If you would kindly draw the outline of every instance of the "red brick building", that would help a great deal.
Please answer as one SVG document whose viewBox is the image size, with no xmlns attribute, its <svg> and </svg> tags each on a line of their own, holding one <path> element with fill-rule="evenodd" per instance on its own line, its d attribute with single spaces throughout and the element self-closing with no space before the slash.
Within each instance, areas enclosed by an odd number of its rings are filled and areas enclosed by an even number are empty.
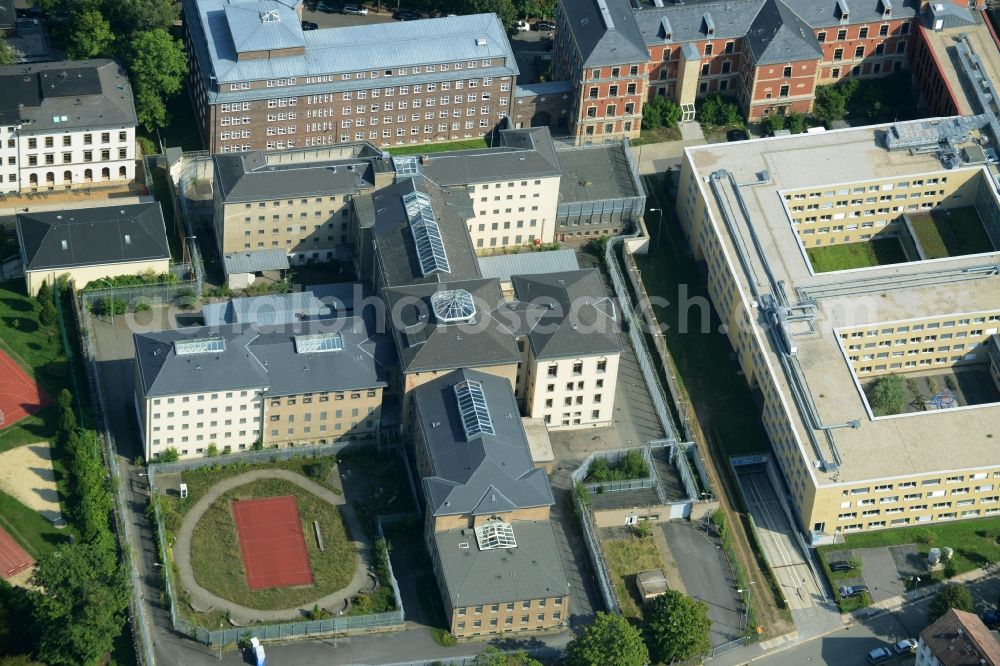
<svg viewBox="0 0 1000 666">
<path fill-rule="evenodd" d="M 717 92 L 736 97 L 750 121 L 770 115 L 812 111 L 816 88 L 849 77 L 878 77 L 909 66 L 921 19 L 933 22 L 934 7 L 915 0 L 737 0 L 731 2 L 650 0 L 564 0 L 559 4 L 554 62 L 557 74 L 570 81 L 575 92 L 569 127 L 580 143 L 638 136 L 643 101 L 659 94 L 680 103 L 687 119 L 693 119 L 696 98 Z M 945 15 L 970 15 L 982 8 L 982 0 L 946 2 Z"/>
</svg>

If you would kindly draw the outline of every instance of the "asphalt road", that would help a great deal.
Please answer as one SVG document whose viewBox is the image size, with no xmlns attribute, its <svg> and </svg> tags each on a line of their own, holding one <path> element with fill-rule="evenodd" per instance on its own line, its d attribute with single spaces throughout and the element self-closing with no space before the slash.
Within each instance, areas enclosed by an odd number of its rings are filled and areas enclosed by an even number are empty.
<svg viewBox="0 0 1000 666">
<path fill-rule="evenodd" d="M 756 659 L 752 663 L 770 666 L 800 666 L 808 664 L 829 664 L 839 666 L 860 666 L 867 664 L 866 655 L 869 650 L 906 638 L 916 638 L 927 623 L 927 610 L 930 598 L 909 605 L 901 611 L 882 615 L 835 631 L 827 635 L 774 654 Z M 993 574 L 969 585 L 977 604 L 977 611 L 981 612 L 995 603 L 1000 589 L 1000 575 Z M 911 666 L 913 662 L 913 657 L 889 662 L 893 666 Z"/>
</svg>

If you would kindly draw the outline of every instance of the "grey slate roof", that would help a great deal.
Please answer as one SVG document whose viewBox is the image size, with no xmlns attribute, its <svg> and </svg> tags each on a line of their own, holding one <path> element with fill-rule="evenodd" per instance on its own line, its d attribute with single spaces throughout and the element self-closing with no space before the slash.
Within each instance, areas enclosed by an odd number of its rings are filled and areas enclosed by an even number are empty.
<svg viewBox="0 0 1000 666">
<path fill-rule="evenodd" d="M 426 155 L 425 163 L 418 164 L 418 171 L 429 180 L 441 186 L 463 185 L 509 179 L 519 179 L 558 176 L 561 172 L 559 163 L 548 128 L 527 128 L 501 131 L 499 144 L 491 148 L 446 152 Z"/>
<path fill-rule="evenodd" d="M 262 150 L 242 153 L 213 154 L 215 181 L 224 203 L 262 201 L 287 198 L 353 193 L 374 187 L 374 167 L 369 159 L 353 159 L 281 164 L 268 164 Z"/>
<path fill-rule="evenodd" d="M 112 60 L 98 59 L 13 65 L 0 67 L 0 90 L 5 91 L 0 97 L 0 125 L 22 124 L 19 134 L 66 129 L 130 127 L 136 124 L 132 90 L 125 71 Z"/>
<path fill-rule="evenodd" d="M 160 203 L 137 204 L 27 213 L 19 213 L 16 217 L 16 226 L 23 265 L 26 271 L 66 268 L 165 259 L 169 259 L 170 253 Z"/>
<path fill-rule="evenodd" d="M 393 331 L 402 372 L 414 372 L 518 363 L 520 357 L 510 328 L 494 317 L 493 312 L 503 299 L 497 280 L 476 279 L 459 282 L 420 284 L 386 289 L 383 294 L 387 313 L 393 318 L 389 324 Z M 461 324 L 437 325 L 430 304 L 430 295 L 438 291 L 464 289 L 472 295 L 477 314 L 471 323 Z"/>
<path fill-rule="evenodd" d="M 232 24 L 229 19 L 237 15 L 228 6 L 274 7 L 284 18 L 287 5 L 294 6 L 294 2 L 283 3 L 278 0 L 183 0 L 185 19 L 194 37 L 195 55 L 202 65 L 201 69 L 212 102 L 221 99 L 261 99 L 275 95 L 275 89 L 246 91 L 236 94 L 220 94 L 214 85 L 232 82 L 348 73 L 410 66 L 414 63 L 434 63 L 489 59 L 497 61 L 491 67 L 472 70 L 481 76 L 513 76 L 519 72 L 502 25 L 494 13 L 421 20 L 410 22 L 378 23 L 301 32 L 263 29 L 242 15 Z M 372 86 L 368 78 L 343 81 L 337 75 L 337 81 L 310 85 L 301 80 L 296 85 L 280 89 L 284 94 L 297 95 L 337 91 Z M 237 43 L 243 48 L 258 47 L 271 43 L 305 47 L 305 54 L 271 58 L 237 60 Z M 468 70 L 451 70 L 430 75 L 428 80 L 469 78 Z M 476 40 L 486 40 L 481 47 Z"/>
<path fill-rule="evenodd" d="M 266 271 L 285 270 L 289 268 L 288 256 L 284 250 L 276 249 L 264 249 L 266 250 L 232 252 L 223 254 L 224 269 L 227 276 L 234 273 L 253 273 Z"/>
<path fill-rule="evenodd" d="M 494 278 L 504 281 L 509 281 L 513 275 L 537 274 L 553 272 L 574 271 L 580 269 L 574 251 L 566 249 L 552 251 L 536 252 L 524 252 L 513 254 L 502 254 L 478 257 L 479 268 L 484 278 Z"/>
<path fill-rule="evenodd" d="M 326 285 L 317 285 L 305 288 L 302 292 L 234 298 L 225 301 L 203 305 L 202 312 L 205 326 L 217 326 L 239 323 L 269 326 L 292 324 L 308 319 L 318 319 L 338 316 L 353 310 L 354 287 L 359 285 L 337 283 Z"/>
<path fill-rule="evenodd" d="M 278 49 L 286 49 L 303 46 L 303 33 L 299 19 L 294 9 L 281 3 L 267 0 L 231 0 L 223 9 L 236 52 L 240 53 Z"/>
<path fill-rule="evenodd" d="M 457 529 L 434 532 L 434 539 L 442 576 L 441 584 L 453 607 L 476 606 L 569 595 L 569 585 L 551 523 L 547 521 L 518 521 L 512 524 L 518 547 L 511 549 L 478 550 L 473 529 Z"/>
<path fill-rule="evenodd" d="M 507 379 L 463 367 L 417 387 L 413 394 L 418 427 L 421 431 L 432 473 L 423 479 L 425 494 L 433 515 L 493 515 L 530 507 L 551 506 L 555 501 L 544 470 L 534 467 L 512 387 Z M 495 434 L 481 434 L 469 439 L 464 431 L 454 386 L 468 379 L 481 384 Z"/>
<path fill-rule="evenodd" d="M 433 283 L 474 279 L 480 277 L 475 254 L 466 225 L 466 220 L 473 217 L 472 203 L 464 188 L 442 188 L 420 176 L 405 178 L 369 196 L 375 213 L 372 230 L 378 261 L 385 286 Z M 413 238 L 402 197 L 414 191 L 422 191 L 430 196 L 433 212 L 441 234 L 450 266 L 451 273 L 432 273 L 424 277 L 420 270 Z M 367 206 L 367 195 L 359 197 L 361 213 Z"/>
<path fill-rule="evenodd" d="M 565 0 L 563 5 L 572 38 L 581 54 L 584 67 L 647 62 L 649 55 L 642 37 L 632 16 L 632 11 L 628 0 Z M 609 17 L 612 25 L 608 27 L 605 17 Z M 608 9 L 606 13 L 601 10 L 602 5 Z"/>
<path fill-rule="evenodd" d="M 747 32 L 746 40 L 757 65 L 781 63 L 822 57 L 822 50 L 811 28 L 781 0 L 766 0 Z"/>
<path fill-rule="evenodd" d="M 933 2 L 926 5 L 924 23 L 928 29 L 934 29 L 935 24 L 940 20 L 940 29 L 945 29 L 975 25 L 981 23 L 979 19 L 966 8 L 950 3 Z"/>
<path fill-rule="evenodd" d="M 740 38 L 746 36 L 766 0 L 688 0 L 683 4 L 667 2 L 665 7 L 658 8 L 644 2 L 641 9 L 633 13 L 645 45 L 674 44 L 707 39 L 704 22 L 704 14 L 711 14 L 715 28 L 714 39 Z M 836 7 L 836 0 L 790 0 L 785 4 L 795 16 L 812 30 L 841 26 L 842 22 Z M 849 0 L 850 24 L 883 21 L 880 0 Z M 893 19 L 918 16 L 920 0 L 898 0 L 893 2 L 892 13 Z M 667 17 L 673 33 L 671 41 L 665 39 L 662 23 L 662 17 Z M 572 13 L 576 13 L 575 2 L 563 3 Z"/>
<path fill-rule="evenodd" d="M 385 387 L 384 367 L 393 363 L 391 348 L 384 336 L 369 335 L 370 328 L 357 316 L 310 322 L 299 325 L 264 328 L 248 324 L 178 329 L 134 334 L 135 361 L 139 366 L 141 387 L 148 398 L 200 392 L 265 388 L 273 396 L 379 387 Z M 343 351 L 300 354 L 295 352 L 294 335 L 326 332 L 339 331 L 343 337 Z M 173 342 L 217 335 L 225 340 L 223 352 L 177 356 Z"/>
<path fill-rule="evenodd" d="M 619 353 L 622 349 L 618 331 L 616 306 L 608 297 L 597 268 L 569 272 L 516 276 L 512 278 L 515 293 L 519 302 L 544 309 L 540 318 L 535 313 L 521 321 L 522 327 L 514 333 L 527 336 L 536 359 L 575 357 L 593 355 Z"/>
</svg>

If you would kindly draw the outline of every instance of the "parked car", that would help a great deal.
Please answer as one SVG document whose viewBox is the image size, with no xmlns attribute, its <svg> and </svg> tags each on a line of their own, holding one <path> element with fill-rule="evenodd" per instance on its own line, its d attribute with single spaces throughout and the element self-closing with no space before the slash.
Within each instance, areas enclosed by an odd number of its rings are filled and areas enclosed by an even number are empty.
<svg viewBox="0 0 1000 666">
<path fill-rule="evenodd" d="M 515 29 L 520 32 L 521 31 L 530 31 L 531 29 L 527 21 L 521 20 L 516 24 Z"/>
<path fill-rule="evenodd" d="M 319 27 L 317 23 L 308 21 L 301 21 L 301 27 L 303 31 L 317 30 Z"/>
<path fill-rule="evenodd" d="M 833 561 L 829 562 L 829 568 L 831 572 L 844 572 L 852 570 L 854 566 L 851 562 L 842 560 L 837 561 Z"/>
<path fill-rule="evenodd" d="M 982 620 L 988 627 L 992 629 L 1000 626 L 1000 611 L 996 610 L 987 610 L 982 616 Z"/>
<path fill-rule="evenodd" d="M 348 15 L 368 15 L 368 9 L 364 7 L 357 5 L 352 4 L 348 4 L 343 6 L 342 13 Z"/>
<path fill-rule="evenodd" d="M 416 11 L 410 10 L 400 10 L 392 14 L 392 16 L 395 20 L 406 21 L 419 20 L 423 18 L 422 14 Z"/>
<path fill-rule="evenodd" d="M 853 586 L 841 586 L 839 590 L 841 598 L 849 598 L 857 596 L 863 593 L 869 592 L 869 588 L 864 585 L 857 585 Z"/>
<path fill-rule="evenodd" d="M 891 650 L 886 647 L 880 647 L 872 650 L 867 653 L 867 659 L 870 664 L 879 664 L 892 659 L 894 656 Z"/>
<path fill-rule="evenodd" d="M 730 129 L 726 134 L 727 141 L 731 142 L 736 141 L 741 141 L 749 139 L 749 137 L 746 131 L 742 129 Z"/>
<path fill-rule="evenodd" d="M 324 0 L 320 0 L 317 4 L 316 11 L 327 13 L 332 13 L 335 11 L 333 5 L 329 3 Z"/>
<path fill-rule="evenodd" d="M 538 21 L 532 25 L 532 29 L 536 31 L 552 31 L 556 29 L 556 27 L 554 23 L 547 21 Z"/>
<path fill-rule="evenodd" d="M 918 644 L 915 639 L 903 639 L 894 644 L 893 647 L 894 652 L 898 655 L 908 654 L 916 651 Z"/>
</svg>

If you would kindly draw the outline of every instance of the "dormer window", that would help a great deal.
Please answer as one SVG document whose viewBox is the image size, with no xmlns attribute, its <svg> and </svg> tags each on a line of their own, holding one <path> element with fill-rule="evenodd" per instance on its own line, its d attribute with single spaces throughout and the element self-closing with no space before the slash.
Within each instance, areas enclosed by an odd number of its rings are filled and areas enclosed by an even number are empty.
<svg viewBox="0 0 1000 666">
<path fill-rule="evenodd" d="M 705 35 L 710 36 L 714 36 L 715 32 L 715 26 L 714 21 L 710 13 L 705 13 L 703 17 Z"/>
<path fill-rule="evenodd" d="M 839 15 L 840 20 L 845 21 L 849 20 L 850 12 L 846 0 L 837 0 L 837 8 Z"/>
</svg>

